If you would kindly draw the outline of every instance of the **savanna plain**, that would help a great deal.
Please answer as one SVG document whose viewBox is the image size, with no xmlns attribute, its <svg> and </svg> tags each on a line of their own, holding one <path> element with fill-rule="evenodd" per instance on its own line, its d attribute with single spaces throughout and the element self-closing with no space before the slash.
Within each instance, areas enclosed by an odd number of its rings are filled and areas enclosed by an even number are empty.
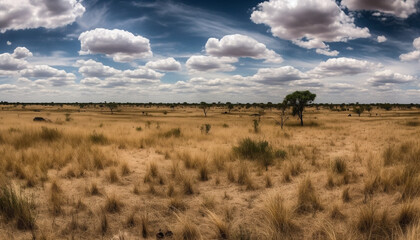
<svg viewBox="0 0 420 240">
<path fill-rule="evenodd" d="M 87 106 L 81 109 L 75 106 L 3 105 L 0 114 L 0 239 L 276 239 L 420 239 L 420 137 L 420 109 L 395 109 L 388 111 L 374 107 L 369 113 L 347 115 L 352 112 L 309 107 L 304 112 L 304 126 L 294 117 L 290 116 L 282 130 L 278 124 L 281 115 L 277 109 L 241 108 L 235 107 L 229 112 L 225 107 L 212 107 L 205 118 L 202 109 L 190 106 L 158 107 L 121 106 L 113 114 L 106 108 Z M 34 122 L 33 117 L 42 117 L 51 121 Z"/>
</svg>

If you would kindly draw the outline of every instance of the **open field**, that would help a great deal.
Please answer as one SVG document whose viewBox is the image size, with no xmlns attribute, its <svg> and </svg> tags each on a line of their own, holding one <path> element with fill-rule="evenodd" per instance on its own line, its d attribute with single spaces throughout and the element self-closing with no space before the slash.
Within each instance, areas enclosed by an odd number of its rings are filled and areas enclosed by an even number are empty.
<svg viewBox="0 0 420 240">
<path fill-rule="evenodd" d="M 88 239 L 155 239 L 158 231 L 174 233 L 164 239 L 420 239 L 420 113 L 419 109 L 386 111 L 374 108 L 370 114 L 347 116 L 350 112 L 335 112 L 325 109 L 308 108 L 304 114 L 305 127 L 301 127 L 296 118 L 289 119 L 283 131 L 276 123 L 279 119 L 279 111 L 266 109 L 255 130 L 253 115 L 260 109 L 233 109 L 229 115 L 224 108 L 212 108 L 205 118 L 201 109 L 190 107 L 156 108 L 123 107 L 112 115 L 108 109 L 92 108 L 29 106 L 25 108 L 6 106 L 0 114 L 0 239 Z M 52 122 L 32 122 L 35 116 L 47 118 Z M 208 133 L 205 124 L 211 125 Z M 263 148 L 265 140 L 269 145 Z"/>
</svg>

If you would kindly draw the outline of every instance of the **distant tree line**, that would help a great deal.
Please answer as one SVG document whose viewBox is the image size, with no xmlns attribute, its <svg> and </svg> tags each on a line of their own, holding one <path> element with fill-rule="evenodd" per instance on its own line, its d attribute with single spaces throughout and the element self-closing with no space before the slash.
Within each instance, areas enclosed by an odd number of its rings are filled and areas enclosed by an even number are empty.
<svg viewBox="0 0 420 240">
<path fill-rule="evenodd" d="M 39 106 L 50 106 L 63 107 L 64 105 L 69 106 L 78 107 L 82 109 L 85 108 L 109 108 L 109 106 L 114 109 L 120 107 L 140 107 L 147 108 L 156 107 L 169 108 L 173 109 L 177 107 L 192 107 L 203 108 L 205 105 L 205 109 L 217 107 L 218 108 L 226 108 L 226 112 L 229 113 L 235 109 L 268 109 L 266 110 L 279 109 L 282 107 L 283 102 L 279 103 L 274 103 L 270 102 L 264 103 L 244 103 L 220 102 L 205 103 L 207 102 L 191 103 L 186 102 L 166 103 L 155 103 L 151 102 L 145 103 L 121 102 L 68 102 L 64 103 L 54 102 L 14 102 L 0 101 L 0 105 L 11 106 L 23 106 L 23 107 L 32 105 Z M 354 108 L 362 106 L 365 111 L 369 111 L 375 108 L 378 109 L 390 110 L 395 109 L 412 109 L 416 108 L 420 109 L 420 104 L 411 103 L 409 104 L 387 103 L 376 103 L 362 104 L 357 102 L 355 103 L 343 103 L 339 104 L 335 103 L 308 103 L 306 107 L 314 107 L 317 109 L 329 109 L 332 111 L 353 111 Z"/>
</svg>

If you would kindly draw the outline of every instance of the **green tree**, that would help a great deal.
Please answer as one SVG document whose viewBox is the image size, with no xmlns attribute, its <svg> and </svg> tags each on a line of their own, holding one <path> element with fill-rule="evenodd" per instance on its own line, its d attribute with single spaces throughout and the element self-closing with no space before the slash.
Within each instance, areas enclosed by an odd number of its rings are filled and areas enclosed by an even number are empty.
<svg viewBox="0 0 420 240">
<path fill-rule="evenodd" d="M 303 126 L 303 113 L 304 109 L 306 106 L 314 101 L 316 97 L 316 94 L 311 93 L 311 92 L 307 90 L 305 91 L 295 91 L 294 93 L 290 94 L 285 97 L 284 101 L 287 105 L 292 107 L 293 111 L 293 113 L 292 111 L 293 116 L 298 115 L 299 118 L 301 123 L 301 126 Z"/>
<path fill-rule="evenodd" d="M 363 106 L 356 106 L 355 108 L 354 106 L 353 112 L 355 112 L 360 118 L 360 116 L 364 111 L 365 110 Z"/>
<path fill-rule="evenodd" d="M 229 112 L 229 114 L 234 107 L 232 103 L 231 102 L 227 102 L 226 104 Z"/>
<path fill-rule="evenodd" d="M 206 118 L 207 114 L 207 113 L 210 108 L 210 106 L 205 102 L 201 102 L 199 108 L 200 108 L 202 109 L 205 116 Z"/>
<path fill-rule="evenodd" d="M 109 102 L 111 103 L 107 103 L 106 106 L 110 109 L 111 113 L 112 114 L 113 114 L 113 110 L 117 108 L 118 106 L 118 104 L 114 102 Z"/>
</svg>

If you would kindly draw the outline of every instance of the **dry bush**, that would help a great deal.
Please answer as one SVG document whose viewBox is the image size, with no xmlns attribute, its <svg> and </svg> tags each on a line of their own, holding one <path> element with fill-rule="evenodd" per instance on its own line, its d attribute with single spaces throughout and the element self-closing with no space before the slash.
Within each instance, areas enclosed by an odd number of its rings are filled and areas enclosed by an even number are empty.
<svg viewBox="0 0 420 240">
<path fill-rule="evenodd" d="M 36 224 L 36 217 L 33 205 L 30 200 L 21 194 L 17 194 L 14 188 L 10 185 L 3 184 L 0 188 L 0 211 L 6 221 L 10 221 L 14 220 L 18 229 L 24 230 L 29 229 L 31 230 L 35 228 Z"/>
<path fill-rule="evenodd" d="M 285 162 L 283 169 L 283 179 L 285 182 L 289 182 L 292 175 L 293 176 L 298 176 L 301 172 L 302 174 L 303 170 L 302 163 L 299 161 L 287 161 L 289 162 Z"/>
<path fill-rule="evenodd" d="M 271 196 L 266 200 L 264 205 L 261 210 L 265 217 L 265 222 L 267 227 L 262 231 L 267 231 L 266 234 L 268 239 L 284 239 L 289 237 L 293 234 L 296 229 L 296 227 L 293 221 L 293 211 L 289 210 L 285 205 L 281 196 L 277 194 L 272 196 Z"/>
<path fill-rule="evenodd" d="M 381 212 L 379 212 L 376 206 L 372 204 L 368 204 L 370 205 L 363 206 L 359 211 L 358 215 L 356 215 L 356 221 L 355 225 L 359 232 L 363 234 L 369 239 L 392 239 L 395 231 L 396 231 L 396 226 L 389 217 L 386 209 Z"/>
<path fill-rule="evenodd" d="M 50 197 L 49 199 L 52 206 L 52 208 L 51 210 L 54 215 L 58 215 L 62 213 L 62 209 L 63 199 L 64 197 L 62 193 L 63 192 L 61 188 L 58 184 L 57 181 L 53 181 L 51 184 L 50 189 Z"/>
<path fill-rule="evenodd" d="M 198 240 L 202 239 L 202 237 L 198 228 L 190 219 L 190 218 L 185 215 L 180 215 L 176 214 L 177 222 L 178 222 L 176 232 L 177 239 L 188 240 Z"/>
<path fill-rule="evenodd" d="M 420 219 L 420 211 L 418 207 L 412 203 L 406 202 L 401 207 L 398 212 L 396 220 L 400 227 L 404 230 L 408 228 L 411 225 L 419 221 Z"/>
<path fill-rule="evenodd" d="M 120 168 L 121 176 L 125 176 L 130 174 L 130 169 L 128 163 L 126 161 L 122 161 L 120 164 Z"/>
<path fill-rule="evenodd" d="M 198 170 L 199 174 L 199 177 L 198 177 L 200 181 L 208 181 L 209 179 L 209 174 L 210 170 L 209 169 L 206 161 L 203 161 L 199 166 Z"/>
<path fill-rule="evenodd" d="M 108 179 L 111 183 L 115 183 L 119 181 L 119 177 L 117 171 L 115 167 L 111 167 L 109 170 L 108 175 Z"/>
<path fill-rule="evenodd" d="M 123 206 L 124 206 L 122 202 L 117 198 L 115 194 L 113 194 L 108 196 L 107 196 L 104 208 L 105 208 L 106 211 L 110 213 L 115 213 L 120 212 Z"/>
<path fill-rule="evenodd" d="M 186 210 L 188 206 L 186 202 L 184 201 L 179 197 L 173 197 L 175 198 L 171 198 L 170 201 L 168 205 L 170 210 L 177 211 L 184 211 Z"/>
<path fill-rule="evenodd" d="M 309 177 L 305 177 L 305 179 L 299 184 L 298 189 L 298 200 L 296 210 L 301 213 L 310 212 L 312 211 L 323 210 L 323 208 L 316 193 L 311 181 Z"/>
<path fill-rule="evenodd" d="M 96 182 L 92 182 L 89 187 L 86 188 L 86 192 L 90 195 L 101 195 L 101 194 L 98 187 Z"/>
<path fill-rule="evenodd" d="M 185 175 L 182 178 L 182 185 L 184 194 L 189 195 L 191 195 L 195 193 L 194 184 L 194 179 L 192 177 Z"/>
<path fill-rule="evenodd" d="M 216 237 L 218 239 L 229 239 L 230 235 L 230 224 L 225 221 L 213 212 L 209 210 L 206 211 L 206 212 L 211 222 L 215 227 Z"/>
<path fill-rule="evenodd" d="M 351 199 L 349 191 L 350 191 L 350 188 L 348 187 L 346 188 L 342 191 L 342 201 L 345 202 L 350 202 Z"/>
<path fill-rule="evenodd" d="M 141 234 L 143 238 L 148 238 L 152 231 L 150 226 L 149 217 L 148 219 L 148 214 L 145 213 L 141 215 L 141 219 L 140 220 L 141 224 L 140 229 L 141 227 Z"/>
<path fill-rule="evenodd" d="M 344 158 L 338 157 L 336 158 L 335 158 L 331 165 L 331 168 L 334 173 L 340 174 L 344 174 L 346 172 L 347 168 L 346 160 Z"/>
</svg>

